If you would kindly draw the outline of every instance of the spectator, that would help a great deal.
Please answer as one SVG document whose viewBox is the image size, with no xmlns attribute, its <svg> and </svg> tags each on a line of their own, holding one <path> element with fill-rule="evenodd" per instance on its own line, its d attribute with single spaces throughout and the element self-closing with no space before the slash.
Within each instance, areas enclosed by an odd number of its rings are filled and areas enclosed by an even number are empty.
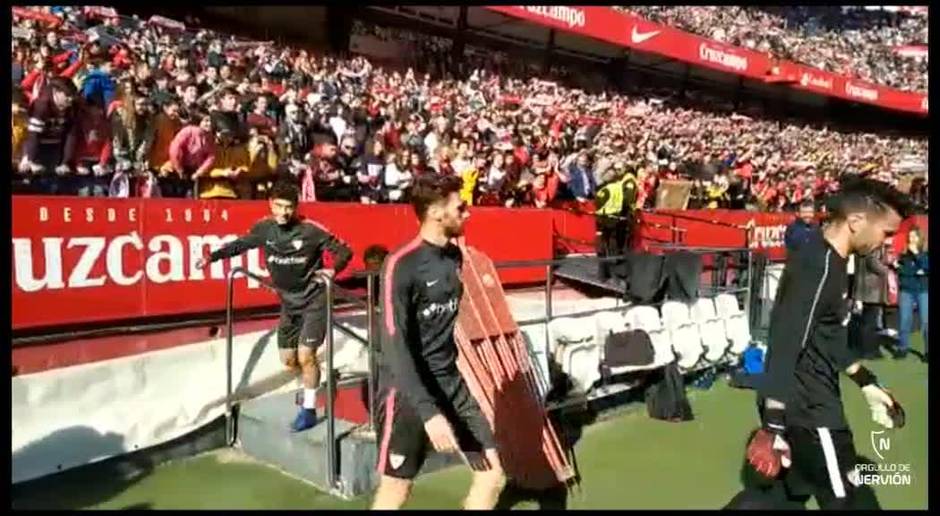
<svg viewBox="0 0 940 516">
<path fill-rule="evenodd" d="M 64 162 L 67 137 L 72 133 L 72 126 L 74 119 L 74 102 L 77 91 L 72 83 L 60 78 L 53 78 L 41 91 L 34 104 L 30 107 L 27 134 L 24 145 L 25 160 L 21 161 L 20 172 L 31 173 L 35 179 L 31 182 L 36 188 L 37 193 L 54 194 L 66 191 L 66 187 L 55 177 L 69 174 L 69 166 Z"/>
<path fill-rule="evenodd" d="M 390 152 L 387 154 L 384 180 L 388 193 L 388 200 L 393 203 L 408 202 L 408 193 L 413 182 L 414 178 L 410 170 L 410 154 L 407 150 L 403 150 L 398 153 Z"/>
<path fill-rule="evenodd" d="M 914 305 L 916 304 L 919 315 L 921 335 L 924 345 L 923 361 L 927 363 L 928 341 L 928 322 L 929 316 L 928 306 L 929 262 L 926 239 L 918 227 L 913 227 L 908 234 L 908 245 L 901 257 L 892 266 L 897 270 L 899 282 L 899 314 L 900 318 L 899 345 L 894 357 L 904 359 L 911 348 L 910 335 L 912 330 Z"/>
<path fill-rule="evenodd" d="M 890 13 L 884 10 L 869 10 L 831 6 L 789 6 L 783 7 L 739 6 L 629 6 L 630 10 L 650 19 L 717 40 L 771 54 L 776 58 L 792 60 L 839 74 L 849 74 L 884 85 L 916 91 L 927 91 L 927 60 L 901 58 L 893 50 L 898 45 L 927 45 L 927 18 L 902 12 Z"/>
<path fill-rule="evenodd" d="M 794 119 L 765 116 L 761 108 L 744 100 L 736 106 L 689 86 L 682 97 L 653 87 L 628 86 L 624 91 L 596 88 L 605 82 L 586 67 L 572 71 L 559 65 L 544 73 L 513 65 L 499 52 L 485 52 L 485 67 L 477 49 L 468 43 L 463 59 L 453 59 L 451 42 L 401 29 L 379 29 L 357 22 L 356 27 L 412 43 L 415 64 L 448 72 L 450 77 L 433 78 L 410 70 L 403 75 L 371 64 L 361 57 L 346 59 L 314 56 L 288 48 L 233 46 L 234 38 L 205 31 L 190 45 L 187 34 L 175 39 L 132 21 L 108 27 L 95 42 L 71 49 L 60 34 L 47 40 L 47 29 L 15 48 L 13 58 L 27 73 L 20 83 L 34 98 L 51 78 L 69 77 L 103 97 L 103 91 L 83 75 L 88 63 L 111 68 L 111 79 L 121 85 L 121 98 L 131 82 L 135 97 L 146 97 L 161 108 L 171 92 L 181 96 L 180 121 L 187 125 L 199 124 L 193 114 L 207 110 L 229 113 L 239 124 L 277 130 L 278 170 L 298 181 L 309 180 L 311 196 L 334 175 L 337 183 L 330 186 L 337 200 L 359 200 L 358 178 L 368 141 L 379 137 L 387 151 L 412 150 L 413 175 L 421 174 L 424 161 L 438 174 L 467 173 L 477 155 L 493 160 L 494 153 L 504 153 L 503 168 L 475 168 L 478 186 L 471 190 L 475 203 L 517 205 L 520 200 L 535 202 L 533 159 L 544 162 L 548 152 L 555 152 L 543 191 L 548 194 L 553 178 L 567 186 L 552 198 L 563 201 L 591 183 L 573 172 L 582 150 L 597 157 L 590 168 L 595 181 L 619 161 L 637 168 L 651 165 L 644 183 L 653 187 L 637 200 L 651 204 L 661 179 L 699 179 L 690 207 L 712 202 L 720 207 L 758 205 L 764 209 L 791 209 L 836 190 L 843 171 L 868 169 L 894 183 L 898 178 L 889 166 L 915 155 L 926 161 L 927 139 L 860 132 L 857 128 L 813 125 Z M 800 38 L 782 39 L 779 21 L 792 13 L 794 26 L 805 26 L 827 8 L 792 8 L 640 7 L 707 19 L 693 22 L 709 33 L 720 28 L 716 37 L 747 42 L 759 31 L 740 21 L 750 16 L 771 28 L 758 35 L 777 46 L 777 52 L 804 52 Z M 853 12 L 845 18 L 880 38 L 897 29 L 879 15 Z M 322 145 L 339 143 L 350 133 L 356 149 L 328 156 L 310 155 Z M 725 193 L 708 198 L 704 178 L 715 175 L 711 190 Z M 905 15 L 896 17 L 907 32 L 916 23 L 927 29 Z M 582 92 L 571 87 L 583 76 L 592 88 Z M 505 174 L 497 199 L 489 182 L 498 183 Z M 862 24 L 876 21 L 877 31 Z"/>
<path fill-rule="evenodd" d="M 461 199 L 469 206 L 473 205 L 474 203 L 477 184 L 481 171 L 485 171 L 486 163 L 484 156 L 474 157 L 473 152 L 467 149 L 466 155 L 470 158 L 460 174 L 462 181 L 462 187 L 460 193 Z"/>
<path fill-rule="evenodd" d="M 274 135 L 277 125 L 275 119 L 269 115 L 269 97 L 266 95 L 259 95 L 256 99 L 254 103 L 253 111 L 248 115 L 246 120 L 247 124 L 250 128 L 255 128 L 261 134 Z"/>
<path fill-rule="evenodd" d="M 182 197 L 193 198 L 194 181 L 208 175 L 214 164 L 216 150 L 215 139 L 213 135 L 213 119 L 207 112 L 195 117 L 196 124 L 192 124 L 185 127 L 175 136 L 170 146 L 170 159 L 172 166 L 172 170 L 161 182 L 161 191 L 164 197 Z"/>
<path fill-rule="evenodd" d="M 571 165 L 568 172 L 568 179 L 567 186 L 570 192 L 575 198 L 579 202 L 583 203 L 594 198 L 596 190 L 596 185 L 593 172 L 590 166 L 589 156 L 583 152 L 578 154 L 576 162 Z"/>
<path fill-rule="evenodd" d="M 556 198 L 559 182 L 558 174 L 546 164 L 544 167 L 536 164 L 536 175 L 532 187 L 532 196 L 533 205 L 538 208 L 547 208 Z"/>
<path fill-rule="evenodd" d="M 159 171 L 161 177 L 165 177 L 173 168 L 170 158 L 170 147 L 174 138 L 184 126 L 179 116 L 180 104 L 176 97 L 170 96 L 163 104 L 159 112 L 154 118 L 152 123 L 148 125 L 144 138 L 147 151 L 147 166 L 150 170 Z"/>
<path fill-rule="evenodd" d="M 180 115 L 181 119 L 186 123 L 193 123 L 193 118 L 200 109 L 198 101 L 199 97 L 197 84 L 192 83 L 185 83 L 178 87 L 181 96 Z"/>
<path fill-rule="evenodd" d="M 12 141 L 11 145 L 13 169 L 18 172 L 20 163 L 23 157 L 23 146 L 27 135 L 28 127 L 28 122 L 26 100 L 21 90 L 14 89 L 12 93 L 12 127 L 11 131 Z"/>
<path fill-rule="evenodd" d="M 854 285 L 853 289 L 854 311 L 859 321 L 859 325 L 855 335 L 854 342 L 850 342 L 851 347 L 857 352 L 860 358 L 870 359 L 881 358 L 877 340 L 878 332 L 878 324 L 882 308 L 887 299 L 887 267 L 883 264 L 884 252 L 883 247 L 865 256 L 856 256 L 855 262 Z"/>
<path fill-rule="evenodd" d="M 111 61 L 102 59 L 90 63 L 90 70 L 82 82 L 82 96 L 86 101 L 97 104 L 101 106 L 109 106 L 114 99 L 116 86 L 112 74 L 113 65 Z"/>
<path fill-rule="evenodd" d="M 821 238 L 821 229 L 815 222 L 815 207 L 812 202 L 808 201 L 800 205 L 799 213 L 797 218 L 787 226 L 784 239 L 786 249 L 788 253 L 794 253 L 813 239 Z"/>
<path fill-rule="evenodd" d="M 208 173 L 201 175 L 197 173 L 193 175 L 195 181 L 198 198 L 203 199 L 238 199 L 242 193 L 242 198 L 250 198 L 250 186 L 247 174 L 251 166 L 251 160 L 247 146 L 241 142 L 238 127 L 229 116 L 218 116 L 213 123 L 216 133 L 216 144 L 213 155 L 213 161 Z"/>
<path fill-rule="evenodd" d="M 66 188 L 72 193 L 84 197 L 106 197 L 110 184 L 110 164 L 112 157 L 112 141 L 111 128 L 103 107 L 96 102 L 79 101 L 76 120 L 72 126 L 65 152 L 65 163 L 75 172 L 74 183 Z M 63 185 L 68 185 L 68 181 L 63 181 Z"/>
<path fill-rule="evenodd" d="M 368 145 L 366 154 L 360 162 L 360 167 L 357 174 L 357 178 L 359 186 L 359 194 L 361 203 L 366 204 L 376 204 L 384 201 L 383 181 L 386 164 L 384 146 L 381 140 L 377 138 L 370 141 Z"/>
<path fill-rule="evenodd" d="M 303 118 L 303 113 L 298 105 L 291 103 L 285 107 L 285 120 L 281 123 L 276 140 L 279 144 L 279 155 L 288 165 L 292 173 L 298 175 L 307 159 L 307 155 L 312 149 L 312 142 L 308 127 Z"/>
<path fill-rule="evenodd" d="M 133 171 L 140 171 L 145 170 L 149 151 L 147 144 L 147 134 L 152 131 L 151 126 L 152 122 L 149 100 L 145 97 L 136 95 L 133 87 L 126 85 L 119 103 L 112 104 L 113 111 L 110 116 L 112 140 L 112 150 L 115 163 L 115 171 L 124 174 Z"/>
<path fill-rule="evenodd" d="M 278 159 L 276 146 L 270 136 L 253 128 L 250 131 L 248 147 L 250 166 L 246 177 L 246 181 L 241 183 L 242 187 L 249 186 L 249 192 L 241 191 L 239 197 L 245 199 L 268 199 L 267 193 L 273 185 L 277 173 Z"/>
<path fill-rule="evenodd" d="M 362 168 L 362 161 L 356 150 L 357 147 L 355 137 L 351 135 L 343 136 L 335 161 L 337 171 L 339 175 L 339 180 L 336 189 L 336 200 L 350 202 L 357 200 L 362 201 L 359 196 L 358 179 L 359 172 Z"/>
</svg>

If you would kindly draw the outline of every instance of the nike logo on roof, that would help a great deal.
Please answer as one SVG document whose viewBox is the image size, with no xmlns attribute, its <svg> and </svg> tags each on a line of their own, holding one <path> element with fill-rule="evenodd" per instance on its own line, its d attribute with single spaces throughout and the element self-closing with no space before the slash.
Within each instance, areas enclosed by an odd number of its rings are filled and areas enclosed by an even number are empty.
<svg viewBox="0 0 940 516">
<path fill-rule="evenodd" d="M 638 32 L 636 26 L 634 26 L 631 33 L 631 40 L 634 44 L 638 44 L 650 39 L 662 32 L 658 30 L 649 32 L 643 33 Z"/>
</svg>

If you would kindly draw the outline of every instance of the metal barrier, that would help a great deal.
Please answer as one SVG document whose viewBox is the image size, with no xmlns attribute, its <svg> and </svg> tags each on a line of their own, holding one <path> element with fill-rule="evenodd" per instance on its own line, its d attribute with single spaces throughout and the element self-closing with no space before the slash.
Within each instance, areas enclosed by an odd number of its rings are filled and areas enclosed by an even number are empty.
<svg viewBox="0 0 940 516">
<path fill-rule="evenodd" d="M 336 389 L 333 362 L 334 352 L 333 321 L 333 304 L 334 290 L 332 278 L 321 276 L 317 279 L 325 285 L 327 303 L 326 316 L 326 343 L 327 347 L 326 382 L 327 386 L 326 403 L 328 486 L 332 489 L 338 489 L 338 450 L 335 433 L 335 393 Z M 236 440 L 235 423 L 232 394 L 234 321 L 233 315 L 234 295 L 234 279 L 240 274 L 251 278 L 273 290 L 277 290 L 264 278 L 241 267 L 235 267 L 229 271 L 227 279 L 226 322 L 226 407 L 225 411 L 226 423 L 226 442 L 228 446 L 233 446 Z"/>
<path fill-rule="evenodd" d="M 326 289 L 327 302 L 326 331 L 327 359 L 326 370 L 327 396 L 326 405 L 328 486 L 332 489 L 338 489 L 338 449 L 335 433 L 335 406 L 336 383 L 333 360 L 334 356 L 334 328 L 365 345 L 368 350 L 368 367 L 369 431 L 374 430 L 375 415 L 374 408 L 376 356 L 375 313 L 376 307 L 374 302 L 376 289 L 375 281 L 379 271 L 371 271 L 356 274 L 357 277 L 365 277 L 367 281 L 367 298 L 365 303 L 367 319 L 367 336 L 364 340 L 352 330 L 334 320 L 334 294 L 344 290 L 336 286 L 331 278 L 319 277 Z M 233 415 L 232 383 L 233 371 L 234 280 L 239 274 L 252 278 L 268 288 L 278 291 L 267 279 L 236 266 L 227 275 L 226 330 L 226 431 L 227 445 L 235 445 L 236 436 L 235 419 Z M 554 277 L 553 267 L 561 264 L 571 259 L 554 259 L 504 262 L 493 264 L 498 269 L 544 266 L 546 270 L 545 292 L 545 317 L 517 322 L 519 326 L 544 323 L 546 343 L 549 339 L 549 325 L 554 319 L 552 300 Z M 689 248 L 675 246 L 682 249 L 703 252 L 748 252 L 748 287 L 733 289 L 738 292 L 745 290 L 750 301 L 752 283 L 750 274 L 751 264 L 750 249 L 716 248 Z M 622 308 L 618 307 L 587 310 L 566 314 L 566 317 L 591 315 Z M 599 258 L 598 261 L 615 261 L 623 259 L 625 255 Z"/>
</svg>

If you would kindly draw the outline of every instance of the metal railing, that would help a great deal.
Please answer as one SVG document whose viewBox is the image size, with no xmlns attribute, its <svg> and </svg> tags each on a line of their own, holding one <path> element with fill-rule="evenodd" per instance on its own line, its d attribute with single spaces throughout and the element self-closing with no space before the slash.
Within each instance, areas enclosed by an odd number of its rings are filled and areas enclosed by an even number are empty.
<svg viewBox="0 0 940 516">
<path fill-rule="evenodd" d="M 326 395 L 327 453 L 327 481 L 329 489 L 338 490 L 338 449 L 336 445 L 335 424 L 335 395 L 336 389 L 333 362 L 334 355 L 333 320 L 333 303 L 334 287 L 332 279 L 321 275 L 317 281 L 323 282 L 327 302 L 326 311 L 326 344 L 327 348 L 326 381 L 327 391 Z M 234 446 L 236 438 L 235 418 L 233 416 L 233 361 L 234 319 L 233 315 L 234 295 L 234 280 L 240 274 L 251 278 L 273 290 L 277 290 L 264 278 L 241 267 L 235 267 L 229 271 L 227 278 L 226 317 L 226 394 L 225 398 L 226 442 L 228 446 Z"/>
<path fill-rule="evenodd" d="M 365 345 L 368 351 L 367 387 L 368 391 L 369 431 L 374 430 L 375 414 L 375 395 L 376 345 L 375 323 L 376 310 L 375 299 L 377 271 L 356 273 L 356 277 L 365 277 L 367 281 L 367 293 L 365 302 L 367 321 L 367 335 L 365 340 L 352 329 L 334 320 L 334 295 L 338 292 L 357 297 L 344 289 L 336 286 L 332 280 L 325 277 L 320 278 L 326 289 L 327 303 L 326 360 L 326 379 L 327 395 L 326 404 L 328 485 L 332 489 L 338 489 L 338 449 L 335 432 L 335 407 L 336 381 L 334 374 L 334 329 Z M 268 280 L 241 267 L 235 267 L 227 275 L 226 323 L 226 441 L 229 446 L 235 445 L 236 433 L 232 387 L 233 371 L 234 280 L 239 275 L 249 276 L 271 290 L 278 291 Z M 554 267 L 572 260 L 568 259 L 509 261 L 493 264 L 498 269 L 545 267 L 546 278 L 544 286 L 545 304 L 545 317 L 516 322 L 518 326 L 545 324 L 545 338 L 548 343 L 550 339 L 549 325 L 555 318 L 553 306 Z M 748 286 L 733 290 L 739 292 L 745 289 L 749 301 L 751 293 L 751 262 L 749 249 L 722 248 L 689 248 L 677 246 L 682 249 L 696 250 L 700 252 L 733 252 L 748 251 Z M 619 306 L 578 311 L 564 314 L 565 317 L 585 316 L 624 308 Z M 596 260 L 612 262 L 623 259 L 625 255 L 596 258 Z"/>
</svg>

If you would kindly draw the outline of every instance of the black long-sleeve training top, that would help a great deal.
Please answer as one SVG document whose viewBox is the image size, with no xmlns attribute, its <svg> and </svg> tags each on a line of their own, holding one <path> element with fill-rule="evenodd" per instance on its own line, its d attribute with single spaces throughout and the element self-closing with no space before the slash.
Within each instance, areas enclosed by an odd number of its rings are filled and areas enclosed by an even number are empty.
<svg viewBox="0 0 940 516">
<path fill-rule="evenodd" d="M 821 238 L 808 241 L 796 251 L 788 254 L 786 265 L 779 284 L 771 319 L 765 377 L 760 390 L 761 398 L 771 398 L 786 403 L 786 425 L 809 428 L 846 429 L 847 425 L 842 405 L 839 384 L 839 373 L 844 371 L 858 359 L 848 346 L 848 325 L 851 312 L 848 294 L 847 261 L 825 240 Z"/>
<path fill-rule="evenodd" d="M 296 219 L 281 227 L 273 218 L 269 217 L 255 223 L 249 234 L 231 242 L 210 254 L 210 262 L 238 255 L 250 249 L 263 246 L 270 276 L 279 294 L 284 312 L 299 313 L 308 308 L 314 297 L 323 291 L 322 285 L 314 280 L 314 274 L 323 267 L 323 251 L 328 249 L 334 256 L 336 261 L 334 267 L 337 274 L 345 268 L 352 256 L 352 251 L 347 245 L 318 224 L 308 219 Z"/>
<path fill-rule="evenodd" d="M 454 329 L 463 288 L 460 278 L 462 255 L 457 245 L 436 246 L 418 237 L 387 258 L 382 271 L 382 370 L 380 376 L 381 384 L 398 390 L 424 422 L 441 412 L 441 403 L 449 403 L 463 382 L 456 365 L 458 352 L 454 337 Z"/>
</svg>

